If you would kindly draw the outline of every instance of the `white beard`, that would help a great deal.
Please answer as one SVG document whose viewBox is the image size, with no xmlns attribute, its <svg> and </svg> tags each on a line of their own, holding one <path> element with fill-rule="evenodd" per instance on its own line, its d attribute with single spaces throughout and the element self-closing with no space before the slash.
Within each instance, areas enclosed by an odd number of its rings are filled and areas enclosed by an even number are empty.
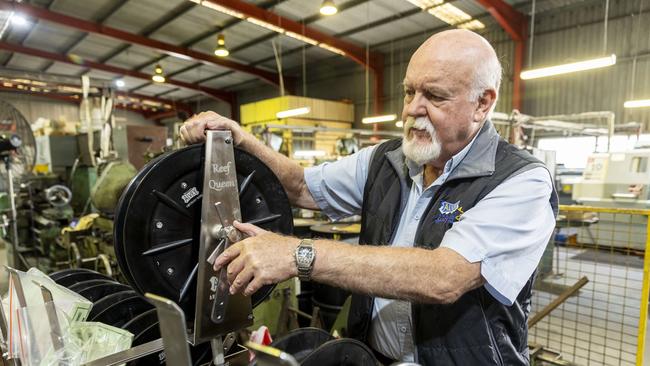
<svg viewBox="0 0 650 366">
<path fill-rule="evenodd" d="M 437 137 L 435 130 L 427 116 L 421 116 L 416 118 L 409 116 L 405 123 L 405 134 L 403 138 L 402 148 L 406 157 L 415 163 L 420 166 L 431 162 L 435 160 L 440 156 L 441 150 L 441 145 Z M 415 139 L 415 137 L 409 138 L 408 133 L 411 127 L 414 128 L 427 131 L 431 137 L 431 142 L 425 143 Z"/>
</svg>

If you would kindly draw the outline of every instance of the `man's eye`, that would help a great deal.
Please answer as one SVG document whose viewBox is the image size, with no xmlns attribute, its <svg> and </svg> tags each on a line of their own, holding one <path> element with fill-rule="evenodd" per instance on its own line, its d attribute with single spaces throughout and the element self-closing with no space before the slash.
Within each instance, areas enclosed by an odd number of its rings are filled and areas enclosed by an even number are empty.
<svg viewBox="0 0 650 366">
<path fill-rule="evenodd" d="M 445 100 L 445 98 L 441 96 L 434 93 L 429 92 L 425 92 L 425 97 L 429 100 L 437 101 L 441 101 Z"/>
</svg>

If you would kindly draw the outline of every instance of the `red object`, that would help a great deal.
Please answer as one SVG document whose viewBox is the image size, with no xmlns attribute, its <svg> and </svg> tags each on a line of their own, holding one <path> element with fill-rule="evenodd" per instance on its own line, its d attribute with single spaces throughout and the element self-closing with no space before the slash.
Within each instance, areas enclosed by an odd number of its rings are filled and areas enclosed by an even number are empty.
<svg viewBox="0 0 650 366">
<path fill-rule="evenodd" d="M 381 113 L 383 109 L 383 55 L 379 53 L 370 52 L 366 56 L 366 49 L 352 43 L 324 33 L 313 28 L 308 27 L 303 24 L 241 0 L 204 0 L 240 12 L 248 17 L 255 18 L 292 32 L 303 35 L 317 41 L 339 49 L 345 52 L 347 57 L 359 64 L 370 69 L 373 73 L 374 79 L 374 109 L 377 114 Z"/>
<path fill-rule="evenodd" d="M 79 66 L 80 65 L 99 70 L 146 80 L 151 80 L 151 75 L 139 71 L 124 69 L 117 67 L 87 60 L 83 60 L 81 65 L 76 57 L 76 62 L 68 56 L 32 48 L 27 47 L 20 45 L 0 41 L 0 49 L 4 49 L 10 51 L 60 62 Z M 235 99 L 234 93 L 219 90 L 176 80 L 169 79 L 165 82 L 168 84 L 202 92 L 210 96 L 224 101 L 231 104 L 231 110 Z"/>
<path fill-rule="evenodd" d="M 515 52 L 513 66 L 513 92 L 512 109 L 521 110 L 521 105 L 523 97 L 523 88 L 520 77 L 523 65 L 525 50 L 525 43 L 527 38 L 528 22 L 528 17 L 515 9 L 503 0 L 477 0 L 497 21 L 500 26 L 508 33 L 515 43 Z"/>
<path fill-rule="evenodd" d="M 206 54 L 190 49 L 163 42 L 96 23 L 58 13 L 39 7 L 24 3 L 8 2 L 0 2 L 0 9 L 11 10 L 89 33 L 104 35 L 124 42 L 136 44 L 147 47 L 153 48 L 167 55 L 188 59 L 193 59 L 197 61 L 209 64 L 215 64 L 220 66 L 254 75 L 274 85 L 279 85 L 279 78 L 277 74 L 234 61 Z"/>
</svg>

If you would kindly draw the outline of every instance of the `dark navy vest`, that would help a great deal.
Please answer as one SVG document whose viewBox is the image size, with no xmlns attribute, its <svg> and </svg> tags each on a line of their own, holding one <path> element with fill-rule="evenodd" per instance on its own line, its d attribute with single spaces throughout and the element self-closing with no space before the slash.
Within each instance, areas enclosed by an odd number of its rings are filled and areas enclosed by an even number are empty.
<svg viewBox="0 0 650 366">
<path fill-rule="evenodd" d="M 527 343 L 527 321 L 532 293 L 533 275 L 523 288 L 512 306 L 503 305 L 487 292 L 483 286 L 465 293 L 454 303 L 449 305 L 412 303 L 413 336 L 417 351 L 417 362 L 426 365 L 530 365 Z M 526 151 L 521 150 L 499 138 L 490 122 L 486 122 L 463 161 L 450 176 L 446 182 L 437 188 L 417 229 L 414 246 L 429 249 L 437 248 L 446 232 L 456 220 L 457 210 L 442 205 L 453 205 L 458 202 L 463 211 L 467 211 L 508 177 L 544 165 Z M 411 182 L 401 150 L 401 139 L 395 139 L 378 146 L 373 154 L 364 193 L 360 245 L 387 245 L 396 229 L 409 192 Z M 353 294 L 348 323 L 348 329 L 352 337 L 365 341 L 368 334 L 372 312 L 373 298 L 369 296 Z M 494 155 L 494 169 L 477 169 L 469 163 L 469 168 L 462 165 L 468 160 L 478 162 L 489 158 L 485 153 Z M 557 197 L 554 191 L 550 200 L 557 215 Z M 442 212 L 451 212 L 447 216 Z"/>
</svg>

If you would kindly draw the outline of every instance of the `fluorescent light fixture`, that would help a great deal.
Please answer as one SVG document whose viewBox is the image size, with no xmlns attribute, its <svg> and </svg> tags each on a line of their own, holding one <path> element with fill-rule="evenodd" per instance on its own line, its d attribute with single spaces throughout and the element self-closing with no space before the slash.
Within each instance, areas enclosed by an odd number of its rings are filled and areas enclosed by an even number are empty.
<svg viewBox="0 0 650 366">
<path fill-rule="evenodd" d="M 301 158 L 320 157 L 327 155 L 326 151 L 320 150 L 298 150 L 294 152 L 294 157 L 297 158 Z"/>
<path fill-rule="evenodd" d="M 28 25 L 29 25 L 29 23 L 25 17 L 19 14 L 14 13 L 11 17 L 11 23 L 16 26 L 20 27 L 24 27 Z"/>
<path fill-rule="evenodd" d="M 364 124 L 368 124 L 386 122 L 391 122 L 396 120 L 398 115 L 394 114 L 389 114 L 391 115 L 383 115 L 368 117 L 362 118 L 362 123 Z"/>
<path fill-rule="evenodd" d="M 427 10 L 428 13 L 449 24 L 454 25 L 472 20 L 471 16 L 458 8 L 448 3 L 440 5 Z"/>
<path fill-rule="evenodd" d="M 300 108 L 292 109 L 279 112 L 276 113 L 276 117 L 279 119 L 287 118 L 297 116 L 304 115 L 310 113 L 310 107 L 302 107 Z"/>
<path fill-rule="evenodd" d="M 316 45 L 318 44 L 318 41 L 300 34 L 289 31 L 285 31 L 287 32 L 283 33 L 287 36 L 301 41 L 315 46 Z"/>
<path fill-rule="evenodd" d="M 457 27 L 462 29 L 475 30 L 484 29 L 485 27 L 484 23 L 483 23 L 478 20 L 473 20 L 460 24 L 458 24 Z"/>
<path fill-rule="evenodd" d="M 442 4 L 445 0 L 407 0 L 407 1 L 420 8 L 425 9 Z"/>
<path fill-rule="evenodd" d="M 232 9 L 213 3 L 209 1 L 199 0 L 189 0 L 191 1 L 198 4 L 212 9 L 220 12 L 240 19 L 244 19 L 245 15 L 242 13 Z"/>
<path fill-rule="evenodd" d="M 324 43 L 320 43 L 318 46 L 329 51 L 340 55 L 344 56 L 347 54 L 342 50 Z"/>
<path fill-rule="evenodd" d="M 399 122 L 398 120 L 395 124 L 395 126 L 399 128 L 403 128 L 404 123 L 403 122 L 401 119 Z"/>
<path fill-rule="evenodd" d="M 611 66 L 616 63 L 616 55 L 612 53 L 612 55 L 605 57 L 583 61 L 560 65 L 542 68 L 523 71 L 520 75 L 521 79 L 525 80 L 545 77 L 569 73 L 594 69 Z"/>
<path fill-rule="evenodd" d="M 335 4 L 332 0 L 324 0 L 322 4 L 320 9 L 320 13 L 327 16 L 337 14 L 338 10 Z"/>
<path fill-rule="evenodd" d="M 624 108 L 635 108 L 650 107 L 650 99 L 646 99 L 644 100 L 632 100 L 624 102 Z"/>
<path fill-rule="evenodd" d="M 284 29 L 267 22 L 254 18 L 250 17 L 252 18 L 246 18 L 247 21 L 251 23 L 279 33 L 284 33 Z"/>
<path fill-rule="evenodd" d="M 125 86 L 125 83 L 123 79 L 116 79 L 115 82 L 116 87 L 121 88 Z"/>
</svg>

